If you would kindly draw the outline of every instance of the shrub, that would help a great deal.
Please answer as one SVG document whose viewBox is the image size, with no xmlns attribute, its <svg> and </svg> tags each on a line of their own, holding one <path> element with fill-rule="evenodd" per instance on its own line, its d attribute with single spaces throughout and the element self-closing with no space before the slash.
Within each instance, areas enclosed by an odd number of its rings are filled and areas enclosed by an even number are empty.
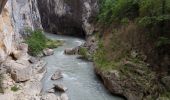
<svg viewBox="0 0 170 100">
<path fill-rule="evenodd" d="M 26 43 L 28 44 L 29 48 L 29 54 L 33 55 L 34 56 L 38 55 L 40 52 L 41 54 L 41 52 L 46 46 L 46 38 L 42 31 L 40 30 L 36 30 L 34 31 L 30 31 L 30 37 L 29 35 L 26 39 Z"/>
<path fill-rule="evenodd" d="M 19 90 L 19 87 L 15 85 L 12 87 L 11 86 L 11 91 L 16 92 Z"/>
<path fill-rule="evenodd" d="M 79 53 L 84 59 L 88 59 L 89 58 L 88 54 L 88 50 L 85 48 L 81 48 L 79 49 Z"/>
<path fill-rule="evenodd" d="M 139 3 L 138 1 L 140 0 L 106 0 L 102 2 L 100 2 L 100 12 L 98 18 L 100 22 L 106 23 L 109 24 L 107 23 L 112 23 L 112 21 L 119 21 L 123 19 L 124 18 L 132 19 L 136 18 L 139 14 Z"/>
</svg>

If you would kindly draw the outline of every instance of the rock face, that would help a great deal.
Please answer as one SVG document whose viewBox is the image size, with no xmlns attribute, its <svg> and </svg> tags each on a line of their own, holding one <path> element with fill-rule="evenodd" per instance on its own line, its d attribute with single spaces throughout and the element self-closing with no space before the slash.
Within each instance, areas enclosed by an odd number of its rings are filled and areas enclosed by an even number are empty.
<svg viewBox="0 0 170 100">
<path fill-rule="evenodd" d="M 42 23 L 43 27 L 46 31 L 56 33 L 60 33 L 72 35 L 81 35 L 90 34 L 92 33 L 94 29 L 92 24 L 91 23 L 94 17 L 98 11 L 98 5 L 97 1 L 99 0 L 38 0 L 38 5 L 41 17 L 42 17 Z"/>
<path fill-rule="evenodd" d="M 3 62 L 7 57 L 10 53 L 16 51 L 16 44 L 20 43 L 23 40 L 20 34 L 24 34 L 26 28 L 33 29 L 33 30 L 36 29 L 42 28 L 41 24 L 41 20 L 39 15 L 39 11 L 37 7 L 37 1 L 35 0 L 1 0 L 0 3 L 0 23 L 1 21 L 0 28 L 0 62 Z M 17 52 L 18 54 L 20 53 L 18 52 Z"/>
<path fill-rule="evenodd" d="M 10 9 L 11 16 L 13 23 L 13 24 L 15 28 L 15 32 L 22 34 L 25 34 L 25 29 L 29 28 L 30 29 L 34 30 L 35 29 L 40 29 L 42 28 L 41 23 L 41 19 L 39 13 L 39 11 L 37 7 L 37 0 L 8 0 L 7 4 L 9 5 Z"/>
<path fill-rule="evenodd" d="M 2 11 L 2 10 L 4 7 L 7 1 L 8 0 L 1 0 L 0 3 L 0 15 Z"/>
<path fill-rule="evenodd" d="M 14 32 L 14 29 L 12 25 L 10 13 L 9 8 L 10 7 L 6 5 L 5 7 L 6 0 L 1 0 L 0 3 L 0 13 L 1 11 L 0 18 L 0 24 L 1 22 L 0 27 L 0 63 L 4 61 L 9 54 L 13 51 L 15 46 L 15 42 L 13 42 L 13 36 L 15 35 L 17 36 L 18 34 Z"/>
<path fill-rule="evenodd" d="M 44 67 L 45 63 L 42 62 L 44 61 L 33 61 L 33 60 L 29 62 L 29 56 L 27 53 L 28 49 L 28 45 L 21 42 L 23 42 L 22 36 L 19 34 L 26 34 L 25 29 L 29 28 L 33 30 L 36 29 L 42 28 L 41 26 L 41 22 L 38 9 L 37 6 L 37 1 L 35 0 L 0 0 L 0 64 L 1 64 L 0 68 L 2 73 L 6 75 L 6 72 L 10 73 L 9 74 L 8 78 L 6 77 L 4 77 L 3 84 L 6 87 L 3 95 L 1 94 L 0 93 L 0 98 L 3 100 L 40 100 L 40 92 L 42 88 L 41 80 L 43 77 L 44 72 L 45 74 Z M 11 90 L 11 86 L 16 85 L 14 84 L 19 84 L 21 87 L 19 91 L 15 95 Z M 26 81 L 24 84 L 21 82 Z M 19 82 L 20 83 L 15 83 L 15 82 Z M 4 81 L 6 78 L 7 80 L 5 81 Z"/>
</svg>

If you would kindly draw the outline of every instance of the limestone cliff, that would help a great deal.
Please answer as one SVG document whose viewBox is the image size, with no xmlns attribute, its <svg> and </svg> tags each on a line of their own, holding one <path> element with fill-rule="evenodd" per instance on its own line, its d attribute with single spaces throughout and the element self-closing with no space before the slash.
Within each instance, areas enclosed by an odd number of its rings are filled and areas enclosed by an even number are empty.
<svg viewBox="0 0 170 100">
<path fill-rule="evenodd" d="M 15 27 L 15 32 L 22 34 L 26 33 L 24 32 L 26 28 L 32 29 L 33 30 L 39 28 L 37 29 L 42 28 L 41 25 L 41 18 L 40 18 L 38 9 L 37 4 L 37 0 L 8 0 L 8 5 L 10 6 L 10 10 L 11 18 L 13 22 L 13 26 Z"/>
<path fill-rule="evenodd" d="M 0 17 L 0 23 L 1 21 L 0 28 L 0 62 L 4 61 L 7 56 L 7 55 L 11 53 L 14 45 L 12 41 L 13 41 L 14 31 L 14 29 L 11 22 L 11 19 L 9 11 L 9 7 L 7 6 L 5 6 L 6 1 L 1 1 L 0 4 L 0 11 L 2 11 Z M 3 10 L 4 5 L 5 7 Z"/>
<path fill-rule="evenodd" d="M 42 23 L 43 27 L 46 31 L 56 33 L 60 33 L 72 35 L 79 35 L 92 34 L 92 33 L 94 30 L 92 23 L 92 20 L 98 11 L 98 0 L 38 0 L 38 5 L 42 19 Z"/>
<path fill-rule="evenodd" d="M 37 6 L 37 1 L 35 0 L 1 0 L 0 3 L 0 40 L 0 62 L 5 60 L 8 55 L 16 49 L 14 45 L 22 41 L 22 38 L 20 34 L 24 34 L 25 33 L 25 29 L 28 28 L 33 30 L 39 28 L 37 29 L 42 28 L 41 24 L 41 20 L 39 14 L 39 12 Z"/>
</svg>

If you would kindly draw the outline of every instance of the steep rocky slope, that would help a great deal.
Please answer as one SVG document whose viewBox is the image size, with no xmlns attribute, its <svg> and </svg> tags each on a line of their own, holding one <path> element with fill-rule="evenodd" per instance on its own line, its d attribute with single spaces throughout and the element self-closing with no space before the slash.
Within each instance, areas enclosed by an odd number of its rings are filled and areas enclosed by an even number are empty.
<svg viewBox="0 0 170 100">
<path fill-rule="evenodd" d="M 28 45 L 24 43 L 20 43 L 24 41 L 23 40 L 21 34 L 23 34 L 25 30 L 25 28 L 35 29 L 37 28 L 41 28 L 41 24 L 39 15 L 38 14 L 38 10 L 36 10 L 37 6 L 36 5 L 36 1 L 32 0 L 7 0 L 1 0 L 0 3 L 0 76 L 0 96 L 1 100 L 29 100 L 32 98 L 40 100 L 40 95 L 39 95 L 42 88 L 41 85 L 41 80 L 43 76 L 44 73 L 43 73 L 42 69 L 45 65 L 46 64 L 42 61 L 37 60 L 36 63 L 30 63 L 29 61 L 30 57 L 27 53 L 28 49 Z M 29 91 L 35 91 L 33 92 L 27 92 Z M 22 83 L 24 80 L 24 84 Z"/>
<path fill-rule="evenodd" d="M 32 29 L 33 30 L 38 28 L 42 28 L 41 24 L 41 20 L 38 9 L 37 4 L 37 0 L 8 0 L 7 5 L 11 8 L 9 8 L 11 16 L 12 21 L 14 26 L 15 31 L 18 33 L 23 34 L 26 28 Z"/>
<path fill-rule="evenodd" d="M 0 23 L 1 47 L 1 53 L 0 55 L 2 60 L 4 60 L 8 54 L 9 55 L 15 48 L 15 44 L 21 42 L 22 40 L 22 38 L 20 34 L 24 34 L 26 29 L 28 28 L 33 30 L 36 29 L 42 28 L 41 24 L 41 20 L 40 18 L 36 0 L 7 0 L 1 0 L 0 5 L 0 12 L 2 12 L 0 16 L 1 24 Z M 5 5 L 5 9 L 4 7 Z M 13 42 L 14 41 L 16 42 Z"/>
</svg>

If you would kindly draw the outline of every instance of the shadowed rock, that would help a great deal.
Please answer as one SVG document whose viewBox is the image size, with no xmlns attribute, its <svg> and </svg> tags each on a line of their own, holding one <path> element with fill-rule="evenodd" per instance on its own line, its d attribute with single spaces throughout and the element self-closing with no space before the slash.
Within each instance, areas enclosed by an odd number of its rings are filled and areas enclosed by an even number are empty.
<svg viewBox="0 0 170 100">
<path fill-rule="evenodd" d="M 55 85 L 54 83 L 54 88 L 59 91 L 65 92 L 69 89 L 68 88 L 61 84 L 56 83 Z"/>
<path fill-rule="evenodd" d="M 1 0 L 0 3 L 0 15 L 2 11 L 2 10 L 4 7 L 7 1 L 8 0 Z"/>
<path fill-rule="evenodd" d="M 96 16 L 98 11 L 98 5 L 97 0 L 38 0 L 38 5 L 42 21 L 43 28 L 47 31 L 50 32 L 57 33 L 61 33 L 69 35 L 82 36 L 84 36 L 88 34 L 92 34 L 94 30 L 93 25 L 91 24 L 94 19 L 94 16 Z"/>
</svg>

